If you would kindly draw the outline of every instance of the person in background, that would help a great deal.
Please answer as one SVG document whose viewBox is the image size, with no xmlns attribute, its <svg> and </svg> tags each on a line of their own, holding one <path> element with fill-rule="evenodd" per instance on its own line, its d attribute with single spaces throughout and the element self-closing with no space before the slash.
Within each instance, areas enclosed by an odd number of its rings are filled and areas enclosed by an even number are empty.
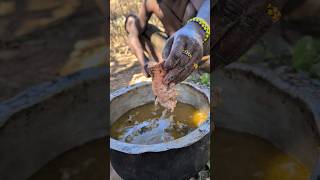
<svg viewBox="0 0 320 180">
<path fill-rule="evenodd" d="M 125 28 L 128 34 L 128 44 L 131 50 L 137 58 L 141 66 L 142 72 L 146 77 L 150 77 L 148 66 L 149 61 L 163 62 L 163 67 L 167 72 L 163 82 L 168 85 L 172 83 L 176 84 L 184 80 L 196 69 L 210 58 L 202 58 L 206 55 L 209 55 L 210 49 L 210 8 L 211 10 L 210 0 L 181 0 L 177 1 L 173 0 L 144 0 L 139 10 L 138 15 L 131 14 L 126 17 Z M 158 27 L 156 27 L 147 23 L 153 14 L 160 20 L 164 27 L 165 32 L 161 32 Z M 207 66 L 209 66 L 209 61 L 207 61 Z"/>
</svg>

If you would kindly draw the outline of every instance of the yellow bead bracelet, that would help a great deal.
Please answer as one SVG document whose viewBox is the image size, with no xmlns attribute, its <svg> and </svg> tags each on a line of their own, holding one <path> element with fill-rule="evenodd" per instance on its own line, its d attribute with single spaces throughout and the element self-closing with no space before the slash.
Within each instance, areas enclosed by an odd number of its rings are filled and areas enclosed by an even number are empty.
<svg viewBox="0 0 320 180">
<path fill-rule="evenodd" d="M 207 23 L 206 21 L 201 18 L 197 17 L 195 17 L 190 19 L 189 18 L 188 22 L 195 22 L 201 26 L 201 27 L 205 32 L 205 36 L 203 42 L 204 43 L 209 39 L 210 35 L 210 27 Z"/>
</svg>

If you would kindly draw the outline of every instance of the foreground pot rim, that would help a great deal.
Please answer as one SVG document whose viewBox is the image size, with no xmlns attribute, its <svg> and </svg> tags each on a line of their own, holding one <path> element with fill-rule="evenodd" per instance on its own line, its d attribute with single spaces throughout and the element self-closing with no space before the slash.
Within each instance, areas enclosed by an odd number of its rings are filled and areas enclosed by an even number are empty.
<svg viewBox="0 0 320 180">
<path fill-rule="evenodd" d="M 145 145 L 139 144 L 132 144 L 120 141 L 110 137 L 110 149 L 118 151 L 129 154 L 139 154 L 149 152 L 160 152 L 169 150 L 173 149 L 177 149 L 189 146 L 197 142 L 205 136 L 210 133 L 210 111 L 206 120 L 196 129 L 187 135 L 172 141 L 156 144 Z M 151 82 L 141 82 L 139 83 L 122 88 L 119 89 L 110 94 L 110 103 L 114 99 L 132 90 L 151 84 Z M 185 85 L 197 90 L 200 93 L 204 95 L 207 99 L 210 107 L 210 93 L 209 89 L 205 89 L 193 83 L 187 82 L 179 83 Z"/>
</svg>

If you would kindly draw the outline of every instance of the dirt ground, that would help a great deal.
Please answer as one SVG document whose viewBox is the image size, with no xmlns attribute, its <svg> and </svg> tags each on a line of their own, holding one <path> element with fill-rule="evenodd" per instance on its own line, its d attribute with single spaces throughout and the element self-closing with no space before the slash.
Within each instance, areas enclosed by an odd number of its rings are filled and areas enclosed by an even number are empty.
<svg viewBox="0 0 320 180">
<path fill-rule="evenodd" d="M 129 13 L 137 13 L 141 2 L 140 0 L 134 0 L 130 1 L 126 0 L 111 0 L 110 3 L 110 51 L 110 91 L 113 91 L 119 88 L 138 82 L 149 80 L 143 76 L 140 69 L 139 64 L 135 56 L 131 52 L 128 47 L 126 42 L 127 34 L 124 28 L 125 18 Z M 153 16 L 152 16 L 149 22 L 156 25 L 162 30 L 163 27 L 159 20 Z"/>
<path fill-rule="evenodd" d="M 43 82 L 52 80 L 59 77 L 59 71 L 67 62 L 76 42 L 80 40 L 89 39 L 99 36 L 103 36 L 104 24 L 105 23 L 104 18 L 97 8 L 85 8 L 68 17 L 56 23 L 51 24 L 43 29 L 37 29 L 30 33 L 9 41 L 0 41 L 0 100 L 8 99 L 9 98 L 29 87 Z"/>
</svg>

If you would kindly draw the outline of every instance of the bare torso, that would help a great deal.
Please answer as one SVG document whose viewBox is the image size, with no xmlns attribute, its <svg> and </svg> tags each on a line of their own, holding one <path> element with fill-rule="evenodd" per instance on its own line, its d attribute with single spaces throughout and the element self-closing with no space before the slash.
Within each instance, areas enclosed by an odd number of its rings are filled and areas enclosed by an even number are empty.
<svg viewBox="0 0 320 180">
<path fill-rule="evenodd" d="M 146 0 L 146 3 L 151 5 L 147 5 L 147 11 L 155 15 L 162 23 L 168 36 L 170 36 L 184 25 L 187 21 L 188 20 L 193 17 L 196 16 L 197 10 L 201 4 L 203 0 L 184 0 L 180 1 L 166 0 L 159 1 L 155 0 Z"/>
</svg>

